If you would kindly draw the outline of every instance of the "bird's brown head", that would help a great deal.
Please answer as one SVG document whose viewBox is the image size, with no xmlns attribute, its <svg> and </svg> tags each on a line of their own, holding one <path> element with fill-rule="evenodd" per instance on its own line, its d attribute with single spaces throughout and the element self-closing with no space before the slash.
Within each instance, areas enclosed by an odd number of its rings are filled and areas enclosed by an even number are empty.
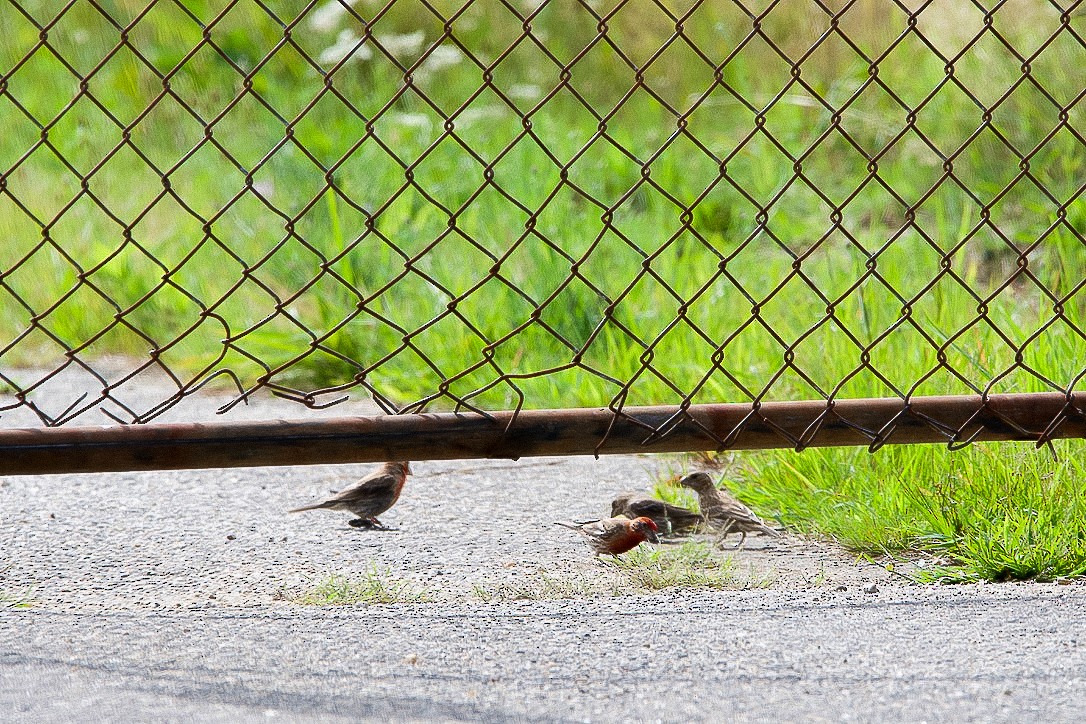
<svg viewBox="0 0 1086 724">
<path fill-rule="evenodd" d="M 703 472 L 697 472 L 686 476 L 679 481 L 680 485 L 690 488 L 696 491 L 714 489 L 715 487 L 709 475 Z"/>
<path fill-rule="evenodd" d="M 612 517 L 617 517 L 623 514 L 634 495 L 633 493 L 621 493 L 613 499 L 611 513 Z"/>
<path fill-rule="evenodd" d="M 638 533 L 647 541 L 656 544 L 660 542 L 657 534 L 658 528 L 657 524 L 650 518 L 646 517 L 639 517 L 630 522 L 631 529 Z"/>
<path fill-rule="evenodd" d="M 410 467 L 410 462 L 406 461 L 396 461 L 385 464 L 389 467 L 392 467 L 396 469 L 406 475 L 413 474 L 413 472 Z"/>
</svg>

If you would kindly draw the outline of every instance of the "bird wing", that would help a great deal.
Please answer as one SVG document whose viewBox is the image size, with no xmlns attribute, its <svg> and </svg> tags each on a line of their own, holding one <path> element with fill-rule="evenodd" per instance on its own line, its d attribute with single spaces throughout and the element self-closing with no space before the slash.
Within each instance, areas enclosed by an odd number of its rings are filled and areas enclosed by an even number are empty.
<svg viewBox="0 0 1086 724">
<path fill-rule="evenodd" d="M 647 496 L 639 496 L 626 500 L 623 512 L 635 517 L 641 516 L 654 517 L 663 516 L 666 512 L 665 503 Z"/>
<path fill-rule="evenodd" d="M 662 517 L 669 512 L 669 507 L 680 511 L 684 509 L 669 504 L 655 498 L 645 492 L 626 492 L 615 497 L 612 503 L 612 517 L 623 515 L 631 517 L 645 516 L 650 517 Z"/>
<path fill-rule="evenodd" d="M 746 506 L 737 500 L 726 500 L 712 507 L 711 514 L 730 518 L 739 521 L 754 523 L 761 523 L 762 521 Z"/>
<path fill-rule="evenodd" d="M 658 517 L 666 517 L 674 519 L 699 518 L 699 515 L 688 509 L 659 500 L 648 498 L 642 498 L 630 502 L 627 509 L 637 517 L 644 516 L 653 518 Z"/>
<path fill-rule="evenodd" d="M 732 521 L 739 526 L 753 528 L 774 536 L 780 535 L 777 531 L 769 527 L 755 514 L 746 506 L 733 498 L 707 512 L 707 516 L 712 519 Z"/>
<path fill-rule="evenodd" d="M 384 471 L 377 471 L 361 479 L 357 484 L 337 493 L 327 502 L 353 502 L 392 495 L 400 483 L 400 477 Z"/>
<path fill-rule="evenodd" d="M 628 525 L 629 521 L 625 519 L 609 518 L 596 521 L 592 523 L 582 526 L 581 530 L 588 536 L 604 541 L 614 540 L 628 534 Z"/>
</svg>

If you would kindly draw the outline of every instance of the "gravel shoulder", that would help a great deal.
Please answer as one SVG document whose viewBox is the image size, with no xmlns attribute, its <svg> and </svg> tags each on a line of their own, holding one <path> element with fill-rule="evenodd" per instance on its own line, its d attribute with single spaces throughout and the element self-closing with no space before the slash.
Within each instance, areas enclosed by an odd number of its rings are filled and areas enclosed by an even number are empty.
<svg viewBox="0 0 1086 724">
<path fill-rule="evenodd" d="M 735 585 L 723 591 L 675 590 L 554 600 L 540 581 L 558 581 L 588 593 L 615 572 L 592 560 L 576 534 L 551 522 L 599 517 L 616 491 L 648 487 L 663 461 L 650 456 L 417 462 L 399 505 L 381 518 L 396 531 L 361 531 L 346 526 L 347 514 L 320 511 L 291 515 L 285 511 L 350 483 L 371 466 L 326 466 L 58 476 L 11 476 L 0 481 L 0 707 L 20 721 L 127 720 L 213 721 L 304 720 L 667 720 L 1010 720 L 1025 716 L 1078 721 L 1086 685 L 1086 657 L 1079 642 L 1086 587 L 1034 584 L 920 587 L 823 541 L 749 536 L 746 548 L 732 552 Z M 375 570 L 428 593 L 427 603 L 339 607 L 302 606 L 290 599 L 331 575 L 359 577 Z M 253 418 L 312 415 L 289 403 L 265 401 L 240 413 Z M 526 600 L 508 600 L 510 590 L 542 591 Z"/>
<path fill-rule="evenodd" d="M 612 494 L 631 487 L 649 487 L 657 462 L 650 457 L 550 458 L 501 461 L 416 462 L 400 502 L 381 519 L 394 530 L 357 530 L 346 525 L 351 515 L 327 510 L 288 515 L 287 510 L 350 484 L 372 466 L 328 466 L 54 476 L 12 476 L 0 481 L 0 544 L 9 556 L 0 584 L 11 596 L 31 589 L 35 607 L 56 610 L 159 610 L 197 606 L 271 606 L 333 575 L 359 576 L 375 570 L 384 577 L 408 581 L 437 601 L 456 604 L 476 597 L 472 592 L 504 590 L 549 578 L 587 585 L 612 577 L 611 568 L 592 559 L 579 536 L 552 521 L 590 519 L 607 513 Z M 760 587 L 791 589 L 902 585 L 881 566 L 857 559 L 831 544 L 794 537 L 749 536 L 743 549 L 722 553 L 733 560 L 737 588 Z"/>
</svg>

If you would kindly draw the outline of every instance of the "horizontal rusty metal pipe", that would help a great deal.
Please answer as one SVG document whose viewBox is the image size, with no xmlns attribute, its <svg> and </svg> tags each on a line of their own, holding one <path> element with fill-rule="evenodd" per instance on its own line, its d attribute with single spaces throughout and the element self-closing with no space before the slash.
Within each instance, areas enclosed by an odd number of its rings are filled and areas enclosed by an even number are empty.
<svg viewBox="0 0 1086 724">
<path fill-rule="evenodd" d="M 497 412 L 490 415 L 441 413 L 367 417 L 341 417 L 322 420 L 164 424 L 133 426 L 41 428 L 0 430 L 0 474 L 24 474 L 208 468 L 370 462 L 405 459 L 518 458 L 523 456 L 675 452 L 719 449 L 723 440 L 729 449 L 765 449 L 769 448 L 871 445 L 873 433 L 880 443 L 946 443 L 951 431 L 961 430 L 960 440 L 1036 440 L 1047 431 L 1050 438 L 1086 437 L 1081 394 L 1070 399 L 1059 393 L 992 395 L 984 407 L 979 396 L 914 397 L 907 411 L 900 398 L 835 400 L 830 411 L 825 401 L 767 402 L 754 411 L 748 403 L 692 405 L 687 411 L 691 420 L 676 416 L 680 409 L 674 406 L 628 407 L 617 417 L 607 408 Z"/>
</svg>

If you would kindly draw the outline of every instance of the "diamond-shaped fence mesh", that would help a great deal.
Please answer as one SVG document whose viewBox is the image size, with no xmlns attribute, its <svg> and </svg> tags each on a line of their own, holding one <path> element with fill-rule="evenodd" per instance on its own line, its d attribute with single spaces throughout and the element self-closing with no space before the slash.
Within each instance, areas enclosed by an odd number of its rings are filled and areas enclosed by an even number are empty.
<svg viewBox="0 0 1086 724">
<path fill-rule="evenodd" d="M 1042 438 L 1079 411 L 1074 393 L 1086 373 L 1086 80 L 1086 6 L 1053 0 L 124 0 L 0 0 L 0 377 L 4 411 L 31 410 L 45 427 L 82 422 L 147 423 L 208 383 L 233 386 L 236 404 L 263 389 L 317 408 L 353 395 L 372 399 L 387 413 L 605 407 L 617 417 L 636 405 L 672 405 L 679 416 L 699 403 L 762 403 L 845 400 L 953 395 L 988 397 L 1003 393 L 1060 392 L 1068 401 L 1046 428 L 1018 432 Z M 124 391 L 150 376 L 164 392 L 151 404 L 135 405 Z M 963 428 L 943 429 L 947 441 L 963 440 Z"/>
</svg>

